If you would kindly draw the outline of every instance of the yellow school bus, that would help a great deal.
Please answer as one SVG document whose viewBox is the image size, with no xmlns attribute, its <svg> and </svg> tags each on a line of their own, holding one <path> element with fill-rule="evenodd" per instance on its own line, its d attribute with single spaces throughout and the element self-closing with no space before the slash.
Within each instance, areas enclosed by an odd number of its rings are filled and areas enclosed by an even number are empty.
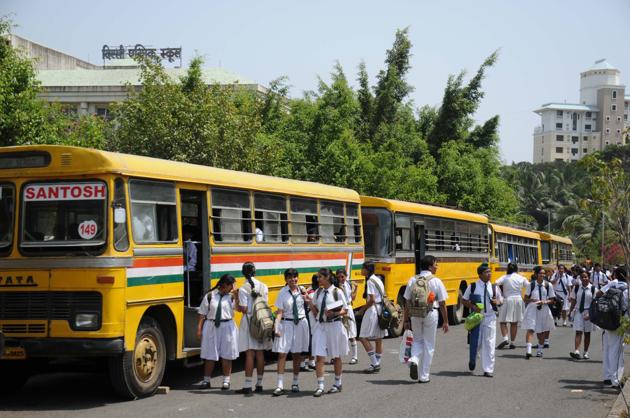
<svg viewBox="0 0 630 418">
<path fill-rule="evenodd" d="M 569 269 L 574 262 L 574 259 L 571 239 L 546 232 L 538 232 L 541 240 L 541 256 L 542 264 L 547 268 L 555 269 L 559 264 L 563 264 Z"/>
<path fill-rule="evenodd" d="M 436 275 L 443 281 L 448 292 L 447 304 L 450 323 L 457 324 L 463 319 L 462 295 L 468 284 L 477 279 L 476 269 L 480 263 L 488 261 L 489 241 L 489 224 L 486 216 L 433 205 L 413 203 L 374 197 L 361 196 L 361 207 L 364 233 L 366 258 L 376 263 L 376 274 L 383 275 L 387 296 L 402 307 L 404 290 L 409 279 L 420 272 L 420 260 L 426 255 L 432 255 L 438 258 L 438 270 Z M 402 332 L 402 323 L 398 330 L 390 330 L 391 334 L 398 335 Z"/>
<path fill-rule="evenodd" d="M 238 278 L 242 285 L 241 264 L 252 260 L 257 266 L 257 278 L 270 286 L 270 304 L 284 283 L 282 272 L 289 267 L 298 268 L 302 285 L 311 284 L 311 275 L 321 267 L 348 268 L 354 281 L 360 282 L 360 265 L 363 261 L 359 195 L 351 190 L 317 184 L 142 157 L 64 146 L 25 146 L 0 148 L 0 340 L 5 340 L 0 363 L 0 391 L 15 390 L 27 380 L 35 363 L 45 359 L 107 357 L 113 386 L 123 397 L 134 398 L 153 394 L 163 378 L 166 360 L 185 359 L 199 355 L 199 342 L 196 337 L 197 307 L 214 280 L 227 272 Z"/>
<path fill-rule="evenodd" d="M 500 277 L 506 274 L 508 263 L 512 262 L 517 264 L 519 268 L 519 273 L 530 280 L 534 267 L 540 264 L 541 257 L 540 234 L 520 228 L 491 223 L 492 235 L 492 255 L 490 261 L 490 266 L 492 270 L 492 281 L 494 282 Z"/>
</svg>

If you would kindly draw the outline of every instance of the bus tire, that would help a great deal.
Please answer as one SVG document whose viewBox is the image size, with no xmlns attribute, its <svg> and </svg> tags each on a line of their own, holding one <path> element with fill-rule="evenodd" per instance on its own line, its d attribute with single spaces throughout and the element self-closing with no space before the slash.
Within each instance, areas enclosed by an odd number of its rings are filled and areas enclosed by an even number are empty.
<svg viewBox="0 0 630 418">
<path fill-rule="evenodd" d="M 0 381 L 0 395 L 9 395 L 18 392 L 26 383 L 33 373 L 33 372 L 30 362 L 22 360 L 5 360 L 0 362 L 0 376 L 4 376 Z"/>
<path fill-rule="evenodd" d="M 115 392 L 124 398 L 132 400 L 153 395 L 157 390 L 162 380 L 165 370 L 167 353 L 164 335 L 157 321 L 150 317 L 144 317 L 138 328 L 134 350 L 122 354 L 109 360 L 109 374 Z"/>
<path fill-rule="evenodd" d="M 463 321 L 464 317 L 464 307 L 462 302 L 463 296 L 462 291 L 458 289 L 458 297 L 456 305 L 452 305 L 447 308 L 449 325 L 458 325 Z"/>
</svg>

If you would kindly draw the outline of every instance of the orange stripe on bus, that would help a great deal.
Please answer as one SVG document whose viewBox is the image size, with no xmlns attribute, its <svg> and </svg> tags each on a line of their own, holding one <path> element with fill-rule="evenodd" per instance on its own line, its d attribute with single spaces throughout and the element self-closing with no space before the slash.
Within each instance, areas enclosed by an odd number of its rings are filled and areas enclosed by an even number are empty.
<svg viewBox="0 0 630 418">
<path fill-rule="evenodd" d="M 345 260 L 347 257 L 347 253 L 323 253 L 321 254 L 315 253 L 309 254 L 294 254 L 260 255 L 218 255 L 212 256 L 212 263 L 230 263 L 250 261 L 255 262 L 267 262 L 297 260 Z"/>
<path fill-rule="evenodd" d="M 178 266 L 183 265 L 183 257 L 171 257 L 167 258 L 138 258 L 134 259 L 133 267 L 137 268 L 152 267 L 161 267 Z"/>
</svg>

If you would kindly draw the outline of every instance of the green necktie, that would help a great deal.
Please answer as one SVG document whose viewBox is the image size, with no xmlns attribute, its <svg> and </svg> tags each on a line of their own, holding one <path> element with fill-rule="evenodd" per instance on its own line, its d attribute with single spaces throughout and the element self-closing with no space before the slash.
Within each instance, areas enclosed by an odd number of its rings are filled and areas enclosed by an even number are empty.
<svg viewBox="0 0 630 418">
<path fill-rule="evenodd" d="M 293 323 L 297 325 L 299 321 L 298 307 L 297 304 L 297 296 L 292 293 L 291 294 L 291 295 L 293 299 L 293 309 L 292 307 L 293 315 Z"/>
<path fill-rule="evenodd" d="M 320 306 L 319 317 L 319 322 L 324 322 L 324 310 L 325 312 L 327 298 L 328 290 L 324 290 L 324 295 L 322 299 L 322 302 Z"/>
<path fill-rule="evenodd" d="M 488 297 L 487 283 L 484 283 L 484 292 L 483 301 L 484 309 L 484 313 L 487 312 L 486 301 Z"/>
<path fill-rule="evenodd" d="M 580 313 L 584 312 L 585 299 L 586 289 L 587 288 L 582 287 L 582 292 L 583 292 L 580 300 L 579 311 Z"/>
<path fill-rule="evenodd" d="M 222 299 L 224 295 L 222 295 L 219 293 L 220 298 L 216 309 L 215 320 L 214 319 L 215 325 L 215 327 L 219 327 L 221 322 L 222 316 L 222 307 L 221 305 Z"/>
</svg>

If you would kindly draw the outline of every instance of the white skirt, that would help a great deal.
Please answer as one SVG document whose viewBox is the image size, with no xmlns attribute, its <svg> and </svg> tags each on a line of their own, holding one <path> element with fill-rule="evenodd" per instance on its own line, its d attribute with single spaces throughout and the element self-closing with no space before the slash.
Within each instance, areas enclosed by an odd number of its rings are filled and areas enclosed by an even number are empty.
<svg viewBox="0 0 630 418">
<path fill-rule="evenodd" d="M 249 319 L 247 315 L 243 315 L 239 325 L 238 346 L 239 351 L 242 352 L 249 350 L 270 350 L 272 346 L 272 341 L 269 339 L 261 342 L 253 338 L 252 337 L 249 330 Z"/>
<path fill-rule="evenodd" d="M 574 316 L 573 324 L 573 328 L 575 331 L 588 332 L 593 332 L 597 331 L 598 327 L 593 324 L 590 320 L 585 320 L 582 313 L 581 313 L 576 309 Z"/>
<path fill-rule="evenodd" d="M 519 296 L 514 296 L 506 298 L 504 303 L 500 306 L 499 311 L 499 322 L 506 322 L 515 323 L 523 321 L 524 313 L 524 304 L 523 299 Z"/>
<path fill-rule="evenodd" d="M 333 322 L 326 322 L 318 324 L 313 335 L 312 342 L 312 355 L 317 356 L 335 358 L 347 355 L 349 351 L 349 346 L 347 332 L 341 321 L 335 321 Z"/>
<path fill-rule="evenodd" d="M 238 342 L 238 331 L 234 321 L 222 322 L 219 327 L 215 327 L 214 321 L 206 320 L 203 326 L 202 333 L 200 357 L 205 360 L 217 361 L 221 359 L 233 360 L 239 357 Z"/>
<path fill-rule="evenodd" d="M 570 301 L 569 296 L 561 292 L 556 292 L 556 297 L 558 297 L 562 298 L 563 302 L 563 305 L 562 310 L 564 311 L 568 311 L 570 308 Z"/>
<path fill-rule="evenodd" d="M 308 315 L 309 319 L 308 321 L 310 329 L 310 332 L 311 336 L 314 335 L 315 331 L 319 325 L 319 323 L 313 313 L 309 311 Z"/>
<path fill-rule="evenodd" d="M 347 311 L 347 321 L 348 327 L 347 326 L 348 339 L 352 339 L 357 337 L 357 330 L 356 321 L 353 309 L 350 306 Z"/>
<path fill-rule="evenodd" d="M 359 338 L 366 338 L 371 340 L 384 338 L 386 335 L 386 330 L 380 329 L 378 322 L 378 316 L 376 304 L 372 306 L 366 310 L 364 315 L 362 319 L 361 330 L 360 328 Z"/>
<path fill-rule="evenodd" d="M 528 330 L 533 330 L 538 333 L 549 331 L 555 329 L 554 322 L 549 305 L 543 305 L 539 311 L 534 303 L 529 303 L 526 308 L 522 328 Z"/>
<path fill-rule="evenodd" d="M 280 337 L 276 336 L 273 342 L 273 352 L 282 353 L 307 353 L 309 350 L 309 327 L 306 318 L 302 318 L 296 325 L 293 321 L 287 320 L 281 320 L 278 325 L 278 329 L 281 335 Z"/>
</svg>

